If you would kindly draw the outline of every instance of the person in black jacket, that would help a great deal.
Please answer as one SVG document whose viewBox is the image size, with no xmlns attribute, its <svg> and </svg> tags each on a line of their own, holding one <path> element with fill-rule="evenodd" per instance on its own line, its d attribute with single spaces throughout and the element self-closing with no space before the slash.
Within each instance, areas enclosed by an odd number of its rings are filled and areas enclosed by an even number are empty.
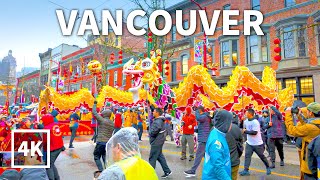
<svg viewBox="0 0 320 180">
<path fill-rule="evenodd" d="M 156 161 L 158 160 L 161 165 L 164 172 L 164 176 L 160 176 L 163 178 L 167 178 L 169 175 L 173 174 L 172 173 L 168 166 L 165 158 L 162 152 L 164 141 L 165 143 L 165 123 L 164 125 L 165 118 L 162 116 L 163 112 L 161 108 L 156 108 L 153 113 L 154 118 L 149 130 L 150 141 L 151 147 L 149 158 L 149 162 L 151 166 L 155 169 L 156 167 Z"/>
<path fill-rule="evenodd" d="M 317 136 L 317 137 L 312 140 L 308 146 L 308 155 L 307 153 L 308 159 L 308 164 L 309 168 L 314 175 L 315 176 L 319 176 L 316 178 L 320 179 L 320 135 Z"/>
<path fill-rule="evenodd" d="M 238 125 L 238 118 L 233 118 L 231 129 L 227 134 L 226 132 L 226 139 L 229 147 L 230 153 L 231 162 L 232 174 L 232 180 L 236 180 L 237 179 L 240 162 L 240 158 L 243 152 L 243 139 L 241 131 Z"/>
</svg>

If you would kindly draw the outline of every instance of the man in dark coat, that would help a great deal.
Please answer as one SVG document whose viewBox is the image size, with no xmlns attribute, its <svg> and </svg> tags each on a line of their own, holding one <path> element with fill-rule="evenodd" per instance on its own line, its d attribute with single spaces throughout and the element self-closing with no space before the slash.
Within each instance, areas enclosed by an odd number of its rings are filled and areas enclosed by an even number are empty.
<svg viewBox="0 0 320 180">
<path fill-rule="evenodd" d="M 93 116 L 97 119 L 98 125 L 98 133 L 96 146 L 94 150 L 94 159 L 99 171 L 103 171 L 104 169 L 100 159 L 102 158 L 104 163 L 105 163 L 106 149 L 106 144 L 108 141 L 112 136 L 114 129 L 114 124 L 110 119 L 112 112 L 112 111 L 108 109 L 103 111 L 102 110 L 101 117 L 98 113 L 96 109 L 97 107 L 97 102 L 95 99 L 94 104 L 92 110 Z"/>
<path fill-rule="evenodd" d="M 151 148 L 149 158 L 149 162 L 151 166 L 155 169 L 156 167 L 156 161 L 158 160 L 161 165 L 164 172 L 164 176 L 160 176 L 163 178 L 167 178 L 169 175 L 173 174 L 172 173 L 168 166 L 165 158 L 162 152 L 164 141 L 165 143 L 165 118 L 166 117 L 162 116 L 163 112 L 161 108 L 156 108 L 153 113 L 154 118 L 153 121 L 152 125 L 150 127 L 149 132 Z"/>
<path fill-rule="evenodd" d="M 317 178 L 320 179 L 320 135 L 319 135 L 314 139 L 312 140 L 308 146 L 308 164 L 309 168 L 313 174 L 317 175 Z"/>
<path fill-rule="evenodd" d="M 188 177 L 195 177 L 196 175 L 196 171 L 201 162 L 203 157 L 204 157 L 205 153 L 206 144 L 210 131 L 211 118 L 209 113 L 208 112 L 204 112 L 204 107 L 200 106 L 199 106 L 197 111 L 196 112 L 196 119 L 198 123 L 198 147 L 196 153 L 196 157 L 194 163 L 194 164 L 190 170 L 184 171 L 185 175 Z"/>
<path fill-rule="evenodd" d="M 229 147 L 230 153 L 231 162 L 232 174 L 232 180 L 236 180 L 237 179 L 240 162 L 240 158 L 242 154 L 243 150 L 243 139 L 241 131 L 238 125 L 238 120 L 237 118 L 233 118 L 233 119 L 230 131 L 226 133 L 226 139 Z"/>
</svg>

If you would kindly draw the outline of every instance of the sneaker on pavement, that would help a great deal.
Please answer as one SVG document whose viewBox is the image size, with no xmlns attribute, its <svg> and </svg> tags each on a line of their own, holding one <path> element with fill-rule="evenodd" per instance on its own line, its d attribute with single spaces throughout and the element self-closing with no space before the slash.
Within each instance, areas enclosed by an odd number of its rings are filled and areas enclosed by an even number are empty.
<svg viewBox="0 0 320 180">
<path fill-rule="evenodd" d="M 185 157 L 181 157 L 180 160 L 184 160 L 188 158 Z"/>
<path fill-rule="evenodd" d="M 275 168 L 275 162 L 272 162 L 271 166 L 270 167 L 271 169 Z"/>
<path fill-rule="evenodd" d="M 191 170 L 186 170 L 188 171 L 184 171 L 184 174 L 188 177 L 195 177 L 196 176 L 195 172 Z"/>
<path fill-rule="evenodd" d="M 74 146 L 72 145 L 70 145 L 69 148 L 74 148 Z"/>
<path fill-rule="evenodd" d="M 269 175 L 271 175 L 271 168 L 267 168 L 266 174 Z"/>
<path fill-rule="evenodd" d="M 173 173 L 171 172 L 170 173 L 166 173 L 160 177 L 163 179 L 165 179 Z"/>
<path fill-rule="evenodd" d="M 285 164 L 283 160 L 280 161 L 280 166 L 284 166 Z"/>
<path fill-rule="evenodd" d="M 243 176 L 249 176 L 250 175 L 249 171 L 245 170 L 242 171 L 238 173 L 240 174 L 238 175 Z"/>
<path fill-rule="evenodd" d="M 189 160 L 189 161 L 193 161 L 194 159 L 194 157 L 190 157 Z"/>
</svg>

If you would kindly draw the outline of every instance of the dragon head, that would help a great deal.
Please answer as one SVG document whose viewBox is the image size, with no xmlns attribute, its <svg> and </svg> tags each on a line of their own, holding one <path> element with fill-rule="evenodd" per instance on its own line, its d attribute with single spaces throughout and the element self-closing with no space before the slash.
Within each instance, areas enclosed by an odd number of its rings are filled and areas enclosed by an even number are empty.
<svg viewBox="0 0 320 180">
<path fill-rule="evenodd" d="M 158 79 L 161 78 L 158 68 L 157 64 L 159 60 L 159 56 L 161 59 L 161 51 L 157 49 L 157 57 L 156 55 L 152 50 L 151 55 L 151 60 L 150 58 L 146 58 L 142 60 L 138 60 L 135 64 L 133 59 L 130 59 L 123 67 L 123 73 L 126 75 L 131 75 L 134 82 L 133 87 L 129 89 L 129 91 L 134 92 L 138 91 L 142 86 L 144 84 L 149 84 L 150 87 L 154 85 L 159 85 L 159 83 Z"/>
</svg>

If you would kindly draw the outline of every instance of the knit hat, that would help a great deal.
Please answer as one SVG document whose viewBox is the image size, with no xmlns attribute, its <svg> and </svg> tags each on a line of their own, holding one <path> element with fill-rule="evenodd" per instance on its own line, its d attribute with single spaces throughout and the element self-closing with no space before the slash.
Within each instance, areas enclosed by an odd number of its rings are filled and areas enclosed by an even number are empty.
<svg viewBox="0 0 320 180">
<path fill-rule="evenodd" d="M 220 131 L 224 133 L 227 133 L 230 127 L 231 123 L 233 119 L 233 115 L 229 112 L 225 110 L 221 110 L 219 111 L 218 111 L 214 118 L 214 124 L 215 128 L 216 128 Z"/>
<path fill-rule="evenodd" d="M 8 169 L 10 170 L 6 170 L 1 174 L 0 179 L 0 180 L 4 179 L 13 180 L 18 180 L 20 179 L 20 175 L 18 171 L 13 169 Z"/>
<path fill-rule="evenodd" d="M 307 109 L 315 114 L 320 114 L 320 104 L 316 102 L 312 102 L 314 103 L 310 103 L 307 107 Z"/>
</svg>

